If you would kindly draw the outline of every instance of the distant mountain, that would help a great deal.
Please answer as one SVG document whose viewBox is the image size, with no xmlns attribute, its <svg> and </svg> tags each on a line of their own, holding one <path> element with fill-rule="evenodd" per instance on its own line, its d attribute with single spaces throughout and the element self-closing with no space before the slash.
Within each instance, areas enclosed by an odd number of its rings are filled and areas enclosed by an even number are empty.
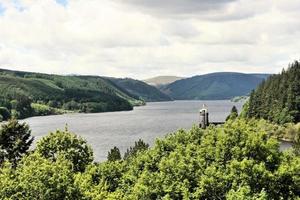
<svg viewBox="0 0 300 200">
<path fill-rule="evenodd" d="M 154 77 L 149 79 L 143 80 L 145 82 L 150 85 L 156 86 L 169 84 L 178 80 L 184 79 L 182 78 L 184 77 L 170 76 L 156 76 L 158 77 Z"/>
<path fill-rule="evenodd" d="M 213 100 L 230 99 L 236 96 L 250 95 L 251 90 L 257 88 L 255 87 L 270 75 L 266 74 L 249 74 L 230 72 L 221 72 L 217 73 L 214 73 L 203 75 L 196 76 L 189 78 L 179 80 L 167 85 L 160 88 L 162 91 L 171 97 L 176 100 Z"/>
<path fill-rule="evenodd" d="M 271 74 L 262 74 L 254 73 L 249 75 L 253 75 L 259 78 L 267 79 Z"/>
<path fill-rule="evenodd" d="M 109 78 L 111 81 L 121 88 L 136 96 L 148 102 L 159 101 L 168 101 L 172 100 L 169 96 L 165 94 L 155 87 L 147 84 L 141 81 L 128 78 L 121 79 L 115 78 Z"/>
</svg>

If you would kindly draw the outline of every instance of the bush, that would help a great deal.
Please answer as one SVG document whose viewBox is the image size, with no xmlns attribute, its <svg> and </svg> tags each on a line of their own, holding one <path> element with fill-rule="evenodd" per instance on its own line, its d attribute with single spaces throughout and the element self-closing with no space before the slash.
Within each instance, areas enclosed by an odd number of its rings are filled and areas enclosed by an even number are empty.
<svg viewBox="0 0 300 200">
<path fill-rule="evenodd" d="M 32 107 L 34 111 L 34 115 L 37 116 L 42 116 L 56 114 L 55 111 L 55 109 L 50 107 L 46 105 L 36 103 L 32 103 L 31 106 Z"/>
<path fill-rule="evenodd" d="M 78 103 L 75 101 L 72 101 L 68 102 L 64 104 L 63 105 L 63 109 L 68 110 L 80 110 L 80 103 Z"/>
<path fill-rule="evenodd" d="M 12 109 L 11 112 L 11 117 L 17 119 L 20 117 L 20 112 L 16 111 L 18 110 Z"/>
</svg>

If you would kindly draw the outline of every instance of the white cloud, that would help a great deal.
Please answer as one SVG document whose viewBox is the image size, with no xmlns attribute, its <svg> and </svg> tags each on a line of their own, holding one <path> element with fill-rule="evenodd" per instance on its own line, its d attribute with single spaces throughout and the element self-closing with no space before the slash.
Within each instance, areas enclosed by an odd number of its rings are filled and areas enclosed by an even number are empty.
<svg viewBox="0 0 300 200">
<path fill-rule="evenodd" d="M 300 4 L 299 0 L 267 0 L 255 1 L 251 0 L 225 1 L 172 0 L 172 5 L 170 1 L 146 0 L 113 0 L 71 0 L 64 6 L 53 0 L 22 0 L 16 1 L 0 0 L 0 4 L 4 9 L 0 17 L 0 68 L 64 74 L 88 74 L 123 77 L 144 78 L 159 75 L 170 75 L 187 76 L 218 71 L 262 72 L 276 73 L 295 59 L 299 59 L 300 35 L 299 9 Z"/>
</svg>

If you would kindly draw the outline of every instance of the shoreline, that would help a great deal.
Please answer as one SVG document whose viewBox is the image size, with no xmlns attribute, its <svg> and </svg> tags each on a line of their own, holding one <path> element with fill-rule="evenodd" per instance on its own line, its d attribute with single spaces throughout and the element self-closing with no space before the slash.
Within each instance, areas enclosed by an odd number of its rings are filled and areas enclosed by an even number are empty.
<svg viewBox="0 0 300 200">
<path fill-rule="evenodd" d="M 134 104 L 130 110 L 117 110 L 113 111 L 95 112 L 87 112 L 89 113 L 75 111 L 69 110 L 63 110 L 66 112 L 58 113 L 54 113 L 46 115 L 35 115 L 24 118 L 19 118 L 16 120 L 25 120 L 30 118 L 39 117 L 54 116 L 58 115 L 75 114 L 90 114 L 109 113 L 120 112 L 124 112 L 133 111 L 135 107 L 138 107 L 147 106 L 148 103 L 160 103 L 177 102 L 187 102 L 204 101 L 202 102 L 209 101 L 214 101 L 212 102 L 219 101 L 228 101 L 232 103 L 243 103 L 241 102 L 233 102 L 229 99 L 210 100 L 190 100 L 186 99 L 188 100 L 177 100 L 159 101 L 150 101 L 146 102 L 143 104 Z M 4 122 L 4 123 L 8 121 L 2 121 L 0 124 Z M 53 109 L 57 109 L 59 108 L 55 108 Z"/>
</svg>

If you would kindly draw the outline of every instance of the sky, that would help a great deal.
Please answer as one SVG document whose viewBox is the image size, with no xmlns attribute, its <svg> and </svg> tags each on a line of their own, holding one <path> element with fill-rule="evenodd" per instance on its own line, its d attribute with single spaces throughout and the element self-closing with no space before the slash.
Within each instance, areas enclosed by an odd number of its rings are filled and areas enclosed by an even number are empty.
<svg viewBox="0 0 300 200">
<path fill-rule="evenodd" d="M 191 76 L 214 72 L 232 71 L 250 73 L 278 73 L 283 68 L 295 60 L 299 60 L 300 39 L 300 0 L 0 0 L 0 68 L 58 74 L 78 74 L 136 78 L 143 79 L 161 75 Z"/>
</svg>

